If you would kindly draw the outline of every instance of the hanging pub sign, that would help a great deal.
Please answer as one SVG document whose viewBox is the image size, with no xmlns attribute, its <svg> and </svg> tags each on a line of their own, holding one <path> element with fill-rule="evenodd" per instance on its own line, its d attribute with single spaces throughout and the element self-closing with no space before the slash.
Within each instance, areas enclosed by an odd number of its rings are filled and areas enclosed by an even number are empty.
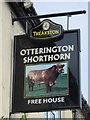
<svg viewBox="0 0 90 120">
<path fill-rule="evenodd" d="M 68 31 L 64 31 L 64 34 L 62 39 L 53 41 L 48 44 L 42 40 L 42 41 L 38 43 L 39 42 L 34 43 L 32 38 L 31 39 L 29 35 L 23 35 L 15 36 L 14 39 L 14 65 L 13 82 L 12 111 L 13 113 L 22 112 L 41 112 L 53 110 L 72 109 L 81 107 L 80 106 L 80 92 L 79 63 L 80 42 L 80 35 L 79 30 L 70 30 Z M 43 36 L 43 40 L 45 38 L 44 37 L 41 33 L 39 37 L 35 35 L 39 35 L 36 31 L 40 30 L 33 29 L 33 33 L 35 33 L 31 36 L 34 37 L 35 36 L 35 39 L 40 39 L 42 35 L 41 40 Z M 52 26 L 50 22 L 49 25 L 51 26 L 48 26 L 48 22 L 46 26 L 51 27 Z M 53 38 L 54 34 L 53 35 L 53 36 L 51 34 L 51 39 Z M 47 27 L 44 29 L 48 31 Z M 39 26 L 44 25 L 43 23 Z"/>
</svg>

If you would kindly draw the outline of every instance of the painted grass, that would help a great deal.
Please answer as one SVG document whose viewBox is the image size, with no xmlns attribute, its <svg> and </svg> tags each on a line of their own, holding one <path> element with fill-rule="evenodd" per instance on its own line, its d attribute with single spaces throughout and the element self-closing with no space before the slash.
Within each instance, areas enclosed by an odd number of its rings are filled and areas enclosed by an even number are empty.
<svg viewBox="0 0 90 120">
<path fill-rule="evenodd" d="M 43 97 L 58 96 L 64 96 L 68 95 L 68 91 L 69 87 L 68 89 L 69 85 L 68 87 L 69 82 L 68 84 L 68 78 L 67 74 L 60 74 L 62 75 L 58 76 L 57 80 L 55 81 L 57 81 L 55 85 L 52 87 L 52 91 L 48 93 L 46 93 L 46 89 L 45 84 L 41 84 L 40 86 L 38 85 L 34 85 L 34 91 L 29 91 L 28 86 L 28 82 L 26 77 L 25 81 L 26 84 L 25 87 L 26 85 L 25 90 L 25 97 Z"/>
</svg>

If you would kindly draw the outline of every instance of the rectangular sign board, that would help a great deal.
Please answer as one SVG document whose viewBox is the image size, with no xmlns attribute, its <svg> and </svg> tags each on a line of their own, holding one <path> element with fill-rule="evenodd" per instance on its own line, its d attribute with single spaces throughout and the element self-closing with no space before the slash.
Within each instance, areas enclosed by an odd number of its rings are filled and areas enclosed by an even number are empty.
<svg viewBox="0 0 90 120">
<path fill-rule="evenodd" d="M 23 35 L 15 36 L 14 39 L 14 61 L 13 80 L 13 85 L 12 106 L 12 111 L 13 113 L 22 112 L 43 112 L 53 110 L 72 109 L 76 108 L 80 108 L 80 79 L 79 72 L 80 74 L 79 65 L 80 44 L 80 30 L 70 30 L 64 32 L 64 36 L 63 39 L 53 42 L 49 43 L 47 42 L 43 43 L 43 39 L 41 42 L 33 42 L 28 35 Z"/>
</svg>

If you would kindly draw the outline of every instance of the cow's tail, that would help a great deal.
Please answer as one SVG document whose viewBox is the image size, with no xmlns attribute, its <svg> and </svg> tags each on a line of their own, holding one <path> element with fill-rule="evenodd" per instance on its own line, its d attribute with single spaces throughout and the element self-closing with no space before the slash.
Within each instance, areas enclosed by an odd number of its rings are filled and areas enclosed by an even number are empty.
<svg viewBox="0 0 90 120">
<path fill-rule="evenodd" d="M 31 85 L 32 84 L 32 80 L 29 76 L 28 74 L 27 81 L 28 81 L 28 85 Z"/>
<path fill-rule="evenodd" d="M 33 91 L 34 82 L 33 84 L 32 80 L 28 74 L 28 78 L 27 76 L 28 80 L 28 83 L 29 91 Z"/>
<path fill-rule="evenodd" d="M 28 75 L 27 80 L 29 85 L 29 83 L 30 79 Z"/>
<path fill-rule="evenodd" d="M 29 92 L 31 89 L 30 80 L 29 76 L 27 78 L 28 86 Z"/>
</svg>

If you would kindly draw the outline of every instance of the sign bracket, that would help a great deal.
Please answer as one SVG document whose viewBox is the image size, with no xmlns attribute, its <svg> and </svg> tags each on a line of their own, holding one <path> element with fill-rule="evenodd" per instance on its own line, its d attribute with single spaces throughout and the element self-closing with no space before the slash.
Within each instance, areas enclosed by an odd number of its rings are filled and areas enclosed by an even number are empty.
<svg viewBox="0 0 90 120">
<path fill-rule="evenodd" d="M 58 13 L 49 14 L 41 15 L 28 16 L 22 17 L 12 17 L 12 24 L 14 24 L 14 22 L 19 21 L 24 21 L 25 19 L 26 23 L 26 33 L 28 33 L 28 20 L 39 18 L 41 19 L 42 18 L 46 18 L 55 17 L 59 17 L 66 16 L 67 18 L 67 31 L 69 28 L 69 18 L 74 15 L 86 14 L 86 10 L 81 10 L 79 11 L 74 11 L 70 12 Z"/>
<path fill-rule="evenodd" d="M 68 18 L 73 17 L 71 15 L 67 15 L 67 30 L 69 30 L 69 21 L 70 19 Z"/>
<path fill-rule="evenodd" d="M 26 30 L 25 31 L 27 35 L 28 33 L 28 20 L 26 18 Z"/>
</svg>

